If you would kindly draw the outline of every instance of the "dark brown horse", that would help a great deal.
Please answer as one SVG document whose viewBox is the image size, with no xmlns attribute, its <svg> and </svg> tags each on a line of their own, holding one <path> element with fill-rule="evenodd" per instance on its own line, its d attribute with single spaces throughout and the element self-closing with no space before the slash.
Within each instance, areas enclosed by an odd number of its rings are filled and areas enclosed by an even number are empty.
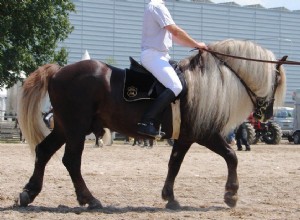
<svg viewBox="0 0 300 220">
<path fill-rule="evenodd" d="M 32 202 L 42 189 L 45 166 L 56 151 L 65 143 L 65 151 L 62 161 L 69 173 L 75 188 L 77 199 L 80 205 L 87 204 L 89 208 L 102 208 L 101 202 L 92 196 L 81 174 L 81 160 L 86 135 L 92 132 L 104 134 L 104 127 L 131 137 L 146 138 L 136 133 L 137 124 L 145 110 L 150 104 L 151 100 L 143 100 L 135 102 L 126 102 L 123 97 L 124 70 L 93 60 L 86 60 L 62 67 L 50 63 L 41 67 L 30 75 L 24 83 L 18 116 L 22 131 L 36 156 L 34 172 L 20 196 L 20 206 L 26 206 Z M 174 182 L 184 158 L 190 147 L 194 143 L 200 144 L 223 157 L 227 164 L 228 172 L 224 198 L 226 204 L 231 207 L 235 206 L 238 198 L 237 193 L 239 186 L 237 174 L 237 167 L 238 161 L 235 152 L 226 142 L 223 138 L 225 134 L 244 120 L 254 109 L 263 111 L 271 103 L 274 96 L 279 103 L 283 100 L 285 92 L 285 74 L 282 67 L 276 68 L 275 64 L 240 60 L 220 55 L 216 56 L 204 51 L 202 54 L 198 53 L 180 62 L 180 68 L 184 74 L 188 89 L 186 94 L 180 97 L 180 103 L 181 121 L 179 135 L 176 139 L 172 150 L 168 166 L 168 172 L 162 192 L 162 198 L 168 201 L 167 208 L 178 208 L 179 204 L 175 199 L 173 190 Z M 276 61 L 273 53 L 249 41 L 225 40 L 209 45 L 212 50 L 233 55 L 271 61 Z M 45 126 L 40 117 L 40 101 L 48 91 L 53 108 L 55 127 L 48 136 L 43 130 Z M 166 110 L 161 118 L 162 127 L 166 134 L 165 138 L 170 138 L 173 132 L 171 111 Z M 262 100 L 265 104 L 261 106 Z"/>
</svg>

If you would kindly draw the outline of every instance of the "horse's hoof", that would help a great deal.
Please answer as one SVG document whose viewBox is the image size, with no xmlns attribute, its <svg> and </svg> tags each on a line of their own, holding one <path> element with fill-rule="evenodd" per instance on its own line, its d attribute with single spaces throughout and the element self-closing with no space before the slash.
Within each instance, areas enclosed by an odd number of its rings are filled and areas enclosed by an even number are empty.
<svg viewBox="0 0 300 220">
<path fill-rule="evenodd" d="M 173 188 L 172 187 L 164 186 L 162 192 L 161 196 L 163 200 L 168 201 L 172 201 L 176 200 L 174 198 Z"/>
<path fill-rule="evenodd" d="M 238 200 L 238 196 L 237 193 L 233 194 L 233 193 L 228 191 L 228 192 L 225 193 L 224 197 L 224 201 L 228 206 L 232 208 L 235 207 Z"/>
<path fill-rule="evenodd" d="M 103 207 L 100 201 L 96 199 L 94 199 L 89 203 L 88 208 L 89 210 L 102 209 Z"/>
<path fill-rule="evenodd" d="M 166 207 L 167 209 L 176 210 L 180 209 L 181 207 L 178 201 L 174 200 L 170 201 L 166 204 Z"/>
<path fill-rule="evenodd" d="M 19 206 L 23 207 L 27 207 L 30 202 L 31 202 L 30 199 L 28 192 L 24 191 L 21 193 L 20 192 L 19 199 Z"/>
</svg>

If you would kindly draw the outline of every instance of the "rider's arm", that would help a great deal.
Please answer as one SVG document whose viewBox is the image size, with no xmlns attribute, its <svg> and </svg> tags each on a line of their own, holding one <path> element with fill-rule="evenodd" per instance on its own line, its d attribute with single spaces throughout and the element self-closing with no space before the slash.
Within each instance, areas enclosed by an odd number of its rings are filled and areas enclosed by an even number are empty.
<svg viewBox="0 0 300 220">
<path fill-rule="evenodd" d="M 166 28 L 172 35 L 174 43 L 175 42 L 183 46 L 194 48 L 205 49 L 207 49 L 207 46 L 202 42 L 198 42 L 188 35 L 185 31 L 175 24 L 171 24 L 173 25 L 169 25 L 165 26 L 165 30 Z"/>
</svg>

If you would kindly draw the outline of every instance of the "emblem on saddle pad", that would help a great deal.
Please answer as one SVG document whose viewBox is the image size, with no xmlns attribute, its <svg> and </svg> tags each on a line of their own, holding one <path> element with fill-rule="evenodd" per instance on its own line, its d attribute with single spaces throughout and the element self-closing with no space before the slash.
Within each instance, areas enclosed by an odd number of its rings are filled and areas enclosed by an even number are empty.
<svg viewBox="0 0 300 220">
<path fill-rule="evenodd" d="M 127 96 L 131 98 L 135 97 L 136 95 L 137 97 L 138 88 L 137 88 L 133 86 L 129 86 L 128 88 L 127 86 Z"/>
</svg>

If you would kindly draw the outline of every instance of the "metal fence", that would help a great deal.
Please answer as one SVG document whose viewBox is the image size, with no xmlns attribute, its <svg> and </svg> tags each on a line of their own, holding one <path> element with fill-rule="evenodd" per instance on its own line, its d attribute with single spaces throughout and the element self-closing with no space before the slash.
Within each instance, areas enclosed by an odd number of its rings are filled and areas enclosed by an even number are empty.
<svg viewBox="0 0 300 220">
<path fill-rule="evenodd" d="M 22 139 L 22 134 L 19 125 L 17 121 L 17 116 L 15 115 L 10 115 L 5 113 L 5 111 L 0 111 L 0 142 L 5 143 L 18 142 L 22 142 L 26 141 Z M 126 136 L 116 132 L 112 132 L 112 141 L 115 140 L 125 140 Z M 95 136 L 92 132 L 91 134 L 86 136 L 86 140 L 95 140 Z"/>
<path fill-rule="evenodd" d="M 3 117 L 1 114 L 0 119 L 0 142 L 18 142 L 22 140 L 20 129 L 18 125 L 16 116 L 10 115 L 5 115 L 5 113 Z"/>
</svg>

